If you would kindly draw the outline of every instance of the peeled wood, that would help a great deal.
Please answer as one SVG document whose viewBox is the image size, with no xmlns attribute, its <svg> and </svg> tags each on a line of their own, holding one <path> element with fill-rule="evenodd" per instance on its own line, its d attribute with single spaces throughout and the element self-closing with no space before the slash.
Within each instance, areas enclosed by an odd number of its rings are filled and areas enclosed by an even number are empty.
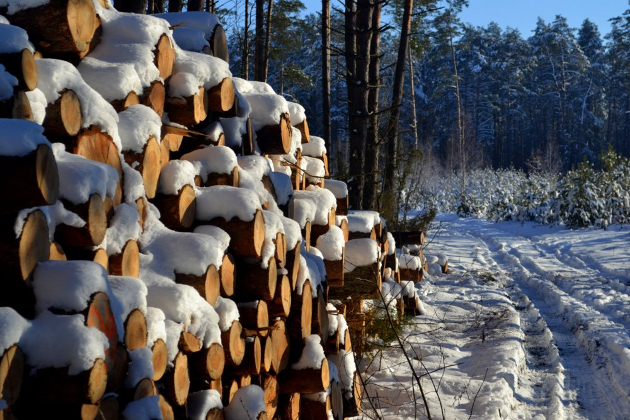
<svg viewBox="0 0 630 420">
<path fill-rule="evenodd" d="M 10 15 L 11 24 L 25 29 L 28 33 L 30 41 L 46 56 L 65 59 L 75 64 L 88 53 L 90 45 L 97 29 L 100 25 L 93 2 L 89 0 L 53 0 L 43 5 L 19 11 Z M 0 12 L 6 16 L 8 12 L 3 8 Z"/>
<path fill-rule="evenodd" d="M 200 276 L 192 274 L 175 273 L 175 281 L 179 284 L 186 284 L 196 289 L 202 297 L 212 305 L 215 305 L 220 294 L 220 281 L 219 272 L 213 264 L 210 264 L 204 274 Z"/>
<path fill-rule="evenodd" d="M 188 365 L 188 357 L 183 353 L 178 351 L 178 353 L 173 361 L 174 366 L 168 369 L 162 379 L 162 382 L 165 388 L 167 399 L 173 404 L 179 407 L 183 406 L 187 401 L 190 385 Z"/>
<path fill-rule="evenodd" d="M 165 110 L 168 112 L 170 121 L 186 126 L 193 126 L 199 124 L 207 117 L 208 109 L 208 98 L 204 88 L 200 86 L 197 93 L 186 98 L 176 97 L 167 97 L 165 103 Z"/>
<path fill-rule="evenodd" d="M 132 91 L 127 94 L 125 98 L 111 101 L 111 104 L 117 113 L 119 113 L 134 105 L 140 104 L 140 98 L 136 92 Z"/>
<path fill-rule="evenodd" d="M 245 352 L 245 342 L 242 336 L 242 326 L 238 320 L 233 322 L 229 329 L 221 333 L 221 339 L 225 354 L 225 360 L 227 365 L 234 366 L 240 365 L 243 360 Z"/>
<path fill-rule="evenodd" d="M 317 400 L 313 400 L 304 397 L 300 399 L 300 419 L 307 420 L 311 420 L 328 419 L 328 412 L 331 408 L 331 399 L 329 395 L 327 395 L 324 403 Z"/>
<path fill-rule="evenodd" d="M 221 25 L 216 25 L 210 38 L 209 43 L 211 47 L 213 56 L 219 58 L 228 63 L 229 63 L 229 52 L 227 42 L 227 38 L 224 30 Z"/>
<path fill-rule="evenodd" d="M 87 370 L 75 375 L 69 376 L 67 368 L 50 368 L 38 369 L 35 375 L 29 376 L 27 380 L 28 386 L 23 390 L 28 392 L 29 398 L 33 401 L 44 403 L 87 404 L 96 404 L 105 393 L 107 382 L 107 368 L 103 359 L 96 359 L 93 366 Z M 50 391 L 55 389 L 55 393 Z"/>
<path fill-rule="evenodd" d="M 161 151 L 160 146 L 154 137 L 150 137 L 143 149 L 142 153 L 138 153 L 128 150 L 123 151 L 124 158 L 127 163 L 141 174 L 147 198 L 151 199 L 155 196 L 161 170 Z"/>
<path fill-rule="evenodd" d="M 18 346 L 15 344 L 4 351 L 0 359 L 0 399 L 4 400 L 8 406 L 15 404 L 19 397 L 22 385 L 24 370 L 24 354 Z"/>
<path fill-rule="evenodd" d="M 235 218 L 229 221 L 222 218 L 216 218 L 209 221 L 202 221 L 196 220 L 197 225 L 208 224 L 216 226 L 227 232 L 231 238 L 229 246 L 230 251 L 236 256 L 245 257 L 260 258 L 262 254 L 262 246 L 264 242 L 265 232 L 264 218 L 261 210 L 256 210 L 253 220 L 247 222 L 239 220 Z"/>
<path fill-rule="evenodd" d="M 271 364 L 271 369 L 272 373 L 278 373 L 285 369 L 288 366 L 290 353 L 290 345 L 289 336 L 286 327 L 286 322 L 283 320 L 276 320 L 273 325 L 270 335 L 272 342 L 273 348 Z"/>
<path fill-rule="evenodd" d="M 198 352 L 189 355 L 189 368 L 191 382 L 191 386 L 197 389 L 207 389 L 207 383 L 217 379 L 220 379 L 224 371 L 225 363 L 225 353 L 223 348 L 219 343 L 214 343 Z"/>
<path fill-rule="evenodd" d="M 330 384 L 329 367 L 326 359 L 323 359 L 320 369 L 313 369 L 309 368 L 305 369 L 297 370 L 289 368 L 284 370 L 278 377 L 280 384 L 280 392 L 284 394 L 297 392 L 304 393 L 313 393 L 322 392 L 326 390 Z"/>
<path fill-rule="evenodd" d="M 258 375 L 260 372 L 262 357 L 260 337 L 256 336 L 245 339 L 245 356 L 242 363 L 237 366 L 228 366 L 226 370 L 231 375 L 239 376 L 246 375 Z"/>
<path fill-rule="evenodd" d="M 287 320 L 287 328 L 292 339 L 300 341 L 311 335 L 312 307 L 312 299 L 311 286 L 309 281 L 306 281 L 303 286 L 302 295 L 298 295 L 296 291 L 292 296 L 291 311 L 291 315 Z"/>
<path fill-rule="evenodd" d="M 252 376 L 248 374 L 247 375 L 243 375 L 236 377 L 236 379 L 239 389 L 241 388 L 252 384 Z"/>
<path fill-rule="evenodd" d="M 119 254 L 111 255 L 109 258 L 109 275 L 124 276 L 139 278 L 140 265 L 139 256 L 139 249 L 136 241 L 132 239 L 128 240 Z"/>
<path fill-rule="evenodd" d="M 53 103 L 47 105 L 45 118 L 42 124 L 44 127 L 44 134 L 48 137 L 60 137 L 73 136 L 77 135 L 82 125 L 81 101 L 74 91 L 66 89 L 59 93 L 61 96 Z"/>
<path fill-rule="evenodd" d="M 0 118 L 12 118 L 33 121 L 33 113 L 29 99 L 24 91 L 18 90 L 10 97 L 1 102 L 0 103 Z"/>
<path fill-rule="evenodd" d="M 104 202 L 98 193 L 91 195 L 86 203 L 74 204 L 66 200 L 62 200 L 65 208 L 70 211 L 76 214 L 87 223 L 82 227 L 76 227 L 59 223 L 55 231 L 55 239 L 62 244 L 75 247 L 92 247 L 101 244 L 104 240 L 107 228 L 107 209 Z"/>
<path fill-rule="evenodd" d="M 36 150 L 22 157 L 0 156 L 0 178 L 11 182 L 2 182 L 0 186 L 0 197 L 4 198 L 0 210 L 0 214 L 8 214 L 15 213 L 22 209 L 53 204 L 57 201 L 59 194 L 59 178 L 57 164 L 50 146 L 41 143 Z"/>
<path fill-rule="evenodd" d="M 163 376 L 166 370 L 168 363 L 168 359 L 167 348 L 165 342 L 161 339 L 157 339 L 153 345 L 151 349 L 152 353 L 152 362 L 154 373 L 152 379 L 156 381 L 160 380 Z"/>
<path fill-rule="evenodd" d="M 34 210 L 27 215 L 20 237 L 16 239 L 13 227 L 15 222 L 15 216 L 9 216 L 0 221 L 0 262 L 5 280 L 13 278 L 14 279 L 25 280 L 30 277 L 33 270 L 38 262 L 49 260 L 50 248 L 48 234 L 48 225 L 44 213 L 40 210 Z"/>
<path fill-rule="evenodd" d="M 80 131 L 76 138 L 63 139 L 67 150 L 92 160 L 108 164 L 116 169 L 119 175 L 119 180 L 113 200 L 113 205 L 116 206 L 121 203 L 122 197 L 122 183 L 123 175 L 119 152 L 110 135 L 102 131 L 99 126 L 93 125 Z"/>
<path fill-rule="evenodd" d="M 291 307 L 291 297 L 292 291 L 290 279 L 285 275 L 281 275 L 277 284 L 275 294 L 273 300 L 268 301 L 268 310 L 270 318 L 279 317 L 286 318 L 289 316 Z"/>
<path fill-rule="evenodd" d="M 259 299 L 270 300 L 274 297 L 277 284 L 277 271 L 275 258 L 270 257 L 267 268 L 262 268 L 259 262 L 248 264 L 244 262 L 239 263 L 238 272 L 238 282 L 239 286 L 235 293 L 240 301 L 246 300 Z"/>
<path fill-rule="evenodd" d="M 153 81 L 149 87 L 145 88 L 140 100 L 142 104 L 152 109 L 162 118 L 165 108 L 166 96 L 166 91 L 165 87 L 163 83 L 159 81 Z"/>
<path fill-rule="evenodd" d="M 292 132 L 289 115 L 285 113 L 281 115 L 280 120 L 278 124 L 265 126 L 256 132 L 256 138 L 259 148 L 263 154 L 275 154 L 280 155 L 289 154 L 291 147 L 291 142 Z"/>
<path fill-rule="evenodd" d="M 125 321 L 124 330 L 124 336 L 123 341 L 126 348 L 130 351 L 141 348 L 146 347 L 148 334 L 146 318 L 142 312 L 138 309 L 134 309 L 130 313 Z"/>
<path fill-rule="evenodd" d="M 299 271 L 300 260 L 301 248 L 301 242 L 297 242 L 299 243 L 291 250 L 287 251 L 286 258 L 287 262 L 285 265 L 285 269 L 287 270 L 292 292 L 295 288 Z"/>
<path fill-rule="evenodd" d="M 291 394 L 280 394 L 278 404 L 278 417 L 282 420 L 300 420 L 300 393 L 293 393 Z"/>
<path fill-rule="evenodd" d="M 300 131 L 301 135 L 301 143 L 310 143 L 310 133 L 306 117 L 304 120 L 296 125 L 294 126 Z"/>
<path fill-rule="evenodd" d="M 191 185 L 185 185 L 179 191 L 177 195 L 168 195 L 157 193 L 151 202 L 157 207 L 161 215 L 160 219 L 164 225 L 170 229 L 178 231 L 184 231 L 190 229 L 193 225 L 196 209 L 196 197 L 194 189 Z"/>
<path fill-rule="evenodd" d="M 234 295 L 235 289 L 235 262 L 234 258 L 230 253 L 226 253 L 223 258 L 221 267 L 219 268 L 220 286 L 220 293 L 222 297 L 230 297 Z"/>
<path fill-rule="evenodd" d="M 235 100 L 234 86 L 232 80 L 228 78 L 224 78 L 218 85 L 211 88 L 208 92 L 208 111 L 228 112 L 233 107 Z"/>
<path fill-rule="evenodd" d="M 162 34 L 159 39 L 153 52 L 155 56 L 155 64 L 159 71 L 159 75 L 163 80 L 167 80 L 172 75 L 175 61 L 175 50 L 169 38 L 166 34 Z"/>
<path fill-rule="evenodd" d="M 0 54 L 0 64 L 4 65 L 6 71 L 14 76 L 18 79 L 18 84 L 17 88 L 32 91 L 37 87 L 38 77 L 38 70 L 33 53 L 28 48 L 24 48 L 21 52 Z"/>
</svg>

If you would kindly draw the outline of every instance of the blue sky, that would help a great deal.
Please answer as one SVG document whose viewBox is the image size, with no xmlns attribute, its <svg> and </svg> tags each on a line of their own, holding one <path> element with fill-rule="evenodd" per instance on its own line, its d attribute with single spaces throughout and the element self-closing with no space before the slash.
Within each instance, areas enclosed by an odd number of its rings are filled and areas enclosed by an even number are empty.
<svg viewBox="0 0 630 420">
<path fill-rule="evenodd" d="M 588 18 L 599 26 L 600 31 L 603 35 L 609 32 L 610 28 L 609 18 L 621 15 L 625 10 L 629 9 L 628 0 L 469 0 L 469 7 L 464 10 L 460 16 L 462 21 L 478 26 L 484 26 L 493 21 L 497 22 L 503 28 L 509 26 L 518 28 L 525 38 L 529 37 L 536 24 L 537 18 L 541 17 L 548 22 L 553 20 L 557 14 L 561 14 L 567 18 L 569 25 L 576 28 L 580 26 L 584 19 Z M 321 0 L 303 0 L 310 14 L 321 10 Z M 339 6 L 338 0 L 332 0 L 333 6 Z"/>
</svg>

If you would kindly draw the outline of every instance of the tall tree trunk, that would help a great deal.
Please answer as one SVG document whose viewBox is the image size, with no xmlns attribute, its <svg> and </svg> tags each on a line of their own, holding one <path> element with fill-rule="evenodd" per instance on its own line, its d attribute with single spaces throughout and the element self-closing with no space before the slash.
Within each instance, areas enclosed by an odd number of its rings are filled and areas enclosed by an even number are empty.
<svg viewBox="0 0 630 420">
<path fill-rule="evenodd" d="M 183 0 L 169 0 L 168 8 L 168 12 L 171 13 L 181 12 L 183 7 Z"/>
<path fill-rule="evenodd" d="M 348 111 L 348 136 L 350 140 L 348 157 L 349 163 L 349 167 L 348 186 L 352 192 L 350 196 L 353 201 L 349 204 L 356 210 L 359 185 L 359 175 L 362 170 L 362 163 L 357 156 L 352 155 L 356 153 L 352 143 L 352 131 L 353 127 L 351 121 L 353 113 L 356 107 L 355 100 L 356 80 L 356 30 L 355 26 L 356 12 L 354 0 L 345 0 L 344 23 L 345 56 L 346 66 L 346 74 L 345 74 L 347 93 Z"/>
<path fill-rule="evenodd" d="M 368 91 L 370 52 L 370 43 L 372 36 L 371 28 L 373 9 L 373 3 L 369 0 L 359 0 L 357 4 L 356 30 L 358 34 L 356 38 L 357 52 L 355 65 L 354 94 L 350 99 L 349 109 L 350 153 L 350 180 L 349 185 L 351 192 L 350 204 L 355 209 L 362 208 L 365 179 L 364 168 L 366 139 L 369 122 L 368 99 Z"/>
<path fill-rule="evenodd" d="M 270 49 L 271 27 L 273 0 L 268 0 L 267 14 L 266 19 L 266 31 L 264 51 L 264 62 L 262 74 L 263 81 L 267 83 Z"/>
<path fill-rule="evenodd" d="M 203 11 L 205 6 L 205 1 L 203 0 L 188 0 L 187 7 L 187 11 Z"/>
<path fill-rule="evenodd" d="M 141 14 L 145 14 L 147 7 L 147 0 L 115 0 L 114 5 L 118 11 L 123 12 Z"/>
<path fill-rule="evenodd" d="M 459 85 L 459 79 L 456 58 L 452 35 L 449 39 L 453 68 L 455 88 L 457 111 L 457 127 L 458 143 L 460 155 L 461 175 L 461 203 L 466 205 L 466 175 L 467 163 L 465 145 L 465 140 L 462 113 L 462 106 Z"/>
<path fill-rule="evenodd" d="M 255 47 L 254 80 L 259 81 L 263 81 L 264 53 L 264 8 L 265 0 L 256 0 L 255 19 Z"/>
<path fill-rule="evenodd" d="M 414 139 L 414 149 L 418 149 L 418 129 L 417 120 L 416 103 L 415 96 L 414 79 L 413 60 L 413 56 L 411 46 L 409 43 L 408 48 L 409 74 L 410 82 L 410 96 L 412 108 L 412 120 Z"/>
<path fill-rule="evenodd" d="M 152 14 L 156 13 L 156 0 L 150 0 L 148 1 L 147 10 L 147 14 Z"/>
<path fill-rule="evenodd" d="M 245 12 L 244 33 L 243 42 L 242 57 L 242 61 L 241 78 L 248 80 L 249 70 L 249 33 L 250 18 L 249 11 L 249 0 L 245 0 Z"/>
<path fill-rule="evenodd" d="M 391 106 L 392 108 L 387 127 L 387 150 L 385 168 L 383 183 L 383 191 L 393 192 L 395 185 L 398 148 L 398 127 L 403 94 L 404 69 L 409 39 L 411 20 L 411 11 L 413 7 L 413 0 L 405 0 L 399 45 L 398 56 L 394 76 Z M 396 211 L 389 217 L 394 217 L 395 221 L 397 212 Z M 398 207 L 394 204 L 394 208 Z"/>
<path fill-rule="evenodd" d="M 331 42 L 330 19 L 330 0 L 322 0 L 322 27 L 321 31 L 322 41 L 322 113 L 323 137 L 327 153 L 332 157 L 331 140 L 331 117 L 330 113 L 331 105 L 331 81 L 330 83 L 331 67 L 330 50 Z"/>
<path fill-rule="evenodd" d="M 379 135 L 379 125 L 378 108 L 380 77 L 379 71 L 380 61 L 380 38 L 381 16 L 381 2 L 377 0 L 373 7 L 372 24 L 372 37 L 370 47 L 369 82 L 368 105 L 368 110 L 370 122 L 368 129 L 366 140 L 365 157 L 365 181 L 363 197 L 363 209 L 375 209 L 376 189 L 378 177 L 378 157 Z"/>
</svg>

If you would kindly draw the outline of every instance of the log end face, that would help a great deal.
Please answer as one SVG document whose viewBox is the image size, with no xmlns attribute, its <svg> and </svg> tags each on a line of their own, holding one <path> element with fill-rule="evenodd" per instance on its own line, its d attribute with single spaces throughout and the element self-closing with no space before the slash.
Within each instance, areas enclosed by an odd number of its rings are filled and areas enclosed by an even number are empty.
<svg viewBox="0 0 630 420">
<path fill-rule="evenodd" d="M 24 86 L 27 90 L 32 91 L 37 87 L 38 77 L 38 70 L 33 53 L 27 48 L 22 50 L 21 57 L 22 74 Z"/>
<path fill-rule="evenodd" d="M 67 8 L 67 23 L 77 51 L 80 53 L 88 50 L 90 43 L 99 24 L 94 4 L 91 0 L 69 0 Z"/>
<path fill-rule="evenodd" d="M 157 187 L 161 170 L 161 151 L 160 146 L 155 138 L 151 137 L 147 143 L 143 155 L 143 160 L 141 165 L 142 169 L 142 178 L 146 193 L 148 199 L 154 198 L 157 191 Z"/>
<path fill-rule="evenodd" d="M 37 183 L 43 197 L 47 204 L 53 204 L 59 199 L 59 182 L 58 167 L 51 148 L 47 145 L 41 144 L 43 145 L 38 146 L 36 153 L 36 175 Z"/>
<path fill-rule="evenodd" d="M 179 219 L 180 223 L 183 228 L 187 229 L 191 228 L 193 224 L 195 219 L 196 209 L 196 197 L 194 189 L 192 186 L 187 184 L 181 190 L 179 194 L 180 195 L 179 206 Z"/>
<path fill-rule="evenodd" d="M 101 359 L 97 359 L 92 367 L 88 381 L 88 389 L 86 397 L 90 404 L 94 404 L 98 403 L 106 391 L 107 381 L 107 367 L 105 361 Z"/>
<path fill-rule="evenodd" d="M 50 245 L 48 233 L 48 225 L 43 212 L 39 210 L 35 210 L 28 215 L 22 230 L 19 241 L 19 260 L 22 279 L 24 280 L 28 279 L 38 262 L 48 261 L 50 254 Z"/>
</svg>

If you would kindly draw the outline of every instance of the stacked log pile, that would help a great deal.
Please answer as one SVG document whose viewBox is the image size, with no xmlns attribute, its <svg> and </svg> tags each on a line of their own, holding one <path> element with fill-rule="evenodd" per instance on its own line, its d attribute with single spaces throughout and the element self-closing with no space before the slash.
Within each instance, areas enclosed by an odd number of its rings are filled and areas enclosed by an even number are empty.
<svg viewBox="0 0 630 420">
<path fill-rule="evenodd" d="M 326 151 L 320 138 L 310 135 L 304 109 L 276 94 L 269 85 L 235 78 L 229 72 L 224 30 L 212 14 L 184 13 L 157 17 L 120 13 L 97 2 L 57 0 L 35 8 L 9 0 L 4 31 L 16 37 L 11 54 L 0 55 L 0 102 L 6 105 L 0 121 L 0 170 L 10 181 L 0 186 L 0 239 L 3 288 L 0 297 L 0 418 L 32 418 L 47 415 L 84 419 L 203 418 L 279 418 L 342 418 L 360 413 L 362 390 L 353 355 L 362 349 L 366 301 L 383 297 L 417 307 L 412 280 L 422 280 L 396 250 L 394 239 L 377 212 L 348 211 L 348 191 L 345 183 L 328 179 Z M 65 35 L 50 31 L 33 18 L 43 8 L 61 23 L 48 22 L 69 32 Z"/>
</svg>

